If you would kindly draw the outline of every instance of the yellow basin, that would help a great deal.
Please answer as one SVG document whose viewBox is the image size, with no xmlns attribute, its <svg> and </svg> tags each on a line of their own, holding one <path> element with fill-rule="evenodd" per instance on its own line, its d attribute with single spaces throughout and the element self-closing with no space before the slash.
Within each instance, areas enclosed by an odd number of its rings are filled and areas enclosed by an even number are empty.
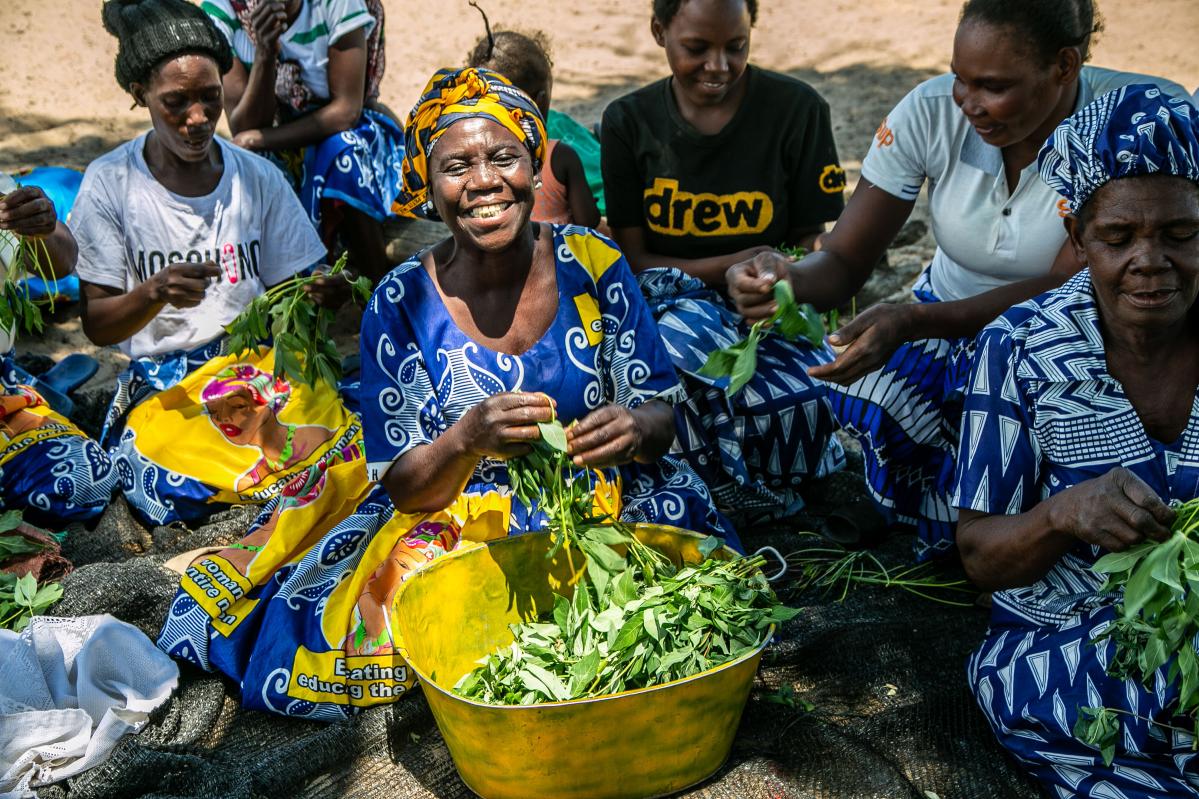
<svg viewBox="0 0 1199 799">
<path fill-rule="evenodd" d="M 735 661 L 685 679 L 601 698 L 525 706 L 494 706 L 453 695 L 451 687 L 485 655 L 513 640 L 508 625 L 552 611 L 554 590 L 568 597 L 586 562 L 575 552 L 546 559 L 550 536 L 540 533 L 512 537 L 445 555 L 409 578 L 396 597 L 393 624 L 400 634 L 401 652 L 424 686 L 425 695 L 460 774 L 467 785 L 485 799 L 618 799 L 663 796 L 693 785 L 714 773 L 726 759 L 765 644 Z M 703 537 L 677 528 L 638 525 L 637 537 L 680 563 L 701 561 L 697 546 Z"/>
</svg>

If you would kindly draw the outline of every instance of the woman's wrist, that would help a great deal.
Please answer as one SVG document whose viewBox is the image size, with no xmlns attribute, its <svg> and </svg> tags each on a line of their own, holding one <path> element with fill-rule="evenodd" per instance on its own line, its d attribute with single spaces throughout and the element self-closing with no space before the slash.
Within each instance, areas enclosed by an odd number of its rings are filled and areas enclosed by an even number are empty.
<svg viewBox="0 0 1199 799">
<path fill-rule="evenodd" d="M 474 452 L 465 429 L 468 422 L 468 415 L 464 417 L 453 424 L 436 440 L 443 448 L 450 462 L 467 461 L 478 461 L 482 456 Z"/>
<path fill-rule="evenodd" d="M 902 329 L 906 332 L 906 341 L 914 341 L 947 337 L 943 331 L 942 317 L 945 310 L 945 303 L 933 303 L 918 302 L 897 304 L 895 308 L 902 309 Z"/>
<path fill-rule="evenodd" d="M 634 454 L 635 462 L 645 464 L 654 462 L 668 451 L 674 436 L 673 426 L 663 424 L 668 420 L 673 423 L 673 409 L 661 401 L 652 400 L 636 408 L 628 410 L 637 432 L 638 445 Z M 667 425 L 669 430 L 659 430 Z"/>
<path fill-rule="evenodd" d="M 151 276 L 146 280 L 136 285 L 131 293 L 141 302 L 139 303 L 145 307 L 165 304 L 160 291 L 163 272 L 158 272 Z"/>
</svg>

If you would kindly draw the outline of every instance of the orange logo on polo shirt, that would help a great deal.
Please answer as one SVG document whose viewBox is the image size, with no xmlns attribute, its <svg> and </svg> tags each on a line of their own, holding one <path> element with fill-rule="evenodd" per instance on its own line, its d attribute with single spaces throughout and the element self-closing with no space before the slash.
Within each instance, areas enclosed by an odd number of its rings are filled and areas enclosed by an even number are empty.
<svg viewBox="0 0 1199 799">
<path fill-rule="evenodd" d="M 671 236 L 719 236 L 756 234 L 766 230 L 773 218 L 773 205 L 769 196 L 763 192 L 738 192 L 721 195 L 706 193 L 694 194 L 680 189 L 676 179 L 656 178 L 652 186 L 644 192 L 644 212 L 649 228 L 655 232 Z"/>
<path fill-rule="evenodd" d="M 884 119 L 876 131 L 875 138 L 880 147 L 887 147 L 894 143 L 895 138 L 892 130 L 888 126 L 889 117 Z"/>
<path fill-rule="evenodd" d="M 819 183 L 821 191 L 828 194 L 836 194 L 842 192 L 846 186 L 847 181 L 844 169 L 837 164 L 830 164 L 824 167 L 819 179 Z"/>
<path fill-rule="evenodd" d="M 1069 202 L 1064 197 L 1058 200 L 1056 205 L 1059 216 L 1063 218 L 1070 216 Z"/>
</svg>

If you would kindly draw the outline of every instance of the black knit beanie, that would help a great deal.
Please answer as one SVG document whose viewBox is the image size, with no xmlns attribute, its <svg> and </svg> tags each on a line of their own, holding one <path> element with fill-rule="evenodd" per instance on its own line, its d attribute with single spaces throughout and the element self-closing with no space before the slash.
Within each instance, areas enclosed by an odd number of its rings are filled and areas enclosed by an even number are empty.
<svg viewBox="0 0 1199 799">
<path fill-rule="evenodd" d="M 104 26 L 120 42 L 114 71 L 118 84 L 128 92 L 133 82 L 145 84 L 152 70 L 163 61 L 188 53 L 199 53 L 211 56 L 215 60 L 222 75 L 232 67 L 232 54 L 228 42 L 203 11 L 186 0 L 106 0 L 102 12 Z"/>
</svg>

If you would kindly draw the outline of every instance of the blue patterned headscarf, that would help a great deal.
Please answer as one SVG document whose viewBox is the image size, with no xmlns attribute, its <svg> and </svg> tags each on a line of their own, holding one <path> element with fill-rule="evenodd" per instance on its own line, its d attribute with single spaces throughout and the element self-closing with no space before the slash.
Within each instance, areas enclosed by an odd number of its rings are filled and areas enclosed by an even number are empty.
<svg viewBox="0 0 1199 799">
<path fill-rule="evenodd" d="M 520 140 L 532 155 L 534 172 L 540 171 L 545 155 L 547 138 L 544 120 L 534 101 L 499 73 L 483 68 L 468 68 L 459 70 L 443 69 L 434 74 L 419 101 L 410 114 L 405 127 L 405 151 L 402 166 L 402 188 L 392 210 L 402 216 L 420 215 L 436 219 L 428 193 L 428 160 L 440 136 L 455 122 L 473 117 L 485 117 L 500 124 Z"/>
<path fill-rule="evenodd" d="M 1038 162 L 1041 179 L 1066 199 L 1071 213 L 1076 213 L 1098 189 L 1113 179 L 1161 173 L 1199 182 L 1199 110 L 1187 99 L 1172 96 L 1151 84 L 1133 84 L 1104 94 L 1060 124 L 1039 153 Z"/>
</svg>

